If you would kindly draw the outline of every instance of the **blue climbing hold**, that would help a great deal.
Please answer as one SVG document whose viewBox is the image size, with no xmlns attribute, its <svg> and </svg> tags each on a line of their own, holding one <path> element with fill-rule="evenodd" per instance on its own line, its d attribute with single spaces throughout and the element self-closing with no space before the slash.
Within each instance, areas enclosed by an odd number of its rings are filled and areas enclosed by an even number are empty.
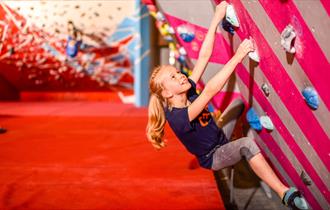
<svg viewBox="0 0 330 210">
<path fill-rule="evenodd" d="M 179 35 L 183 41 L 187 42 L 191 42 L 195 37 L 195 33 L 194 29 L 190 26 L 186 25 L 180 25 L 177 29 L 177 33 L 178 31 Z"/>
<path fill-rule="evenodd" d="M 305 100 L 310 107 L 315 110 L 318 108 L 319 104 L 318 94 L 317 93 L 314 88 L 310 87 L 306 87 L 302 92 L 302 94 Z"/>
<path fill-rule="evenodd" d="M 180 36 L 181 37 L 183 41 L 187 42 L 191 42 L 195 37 L 195 35 L 194 34 L 186 33 L 181 33 Z"/>
<path fill-rule="evenodd" d="M 208 104 L 208 108 L 209 112 L 214 113 L 215 110 L 213 106 L 211 105 L 213 104 Z"/>
<path fill-rule="evenodd" d="M 262 130 L 262 126 L 258 115 L 254 109 L 252 108 L 251 108 L 247 111 L 246 118 L 250 126 L 254 129 L 258 131 L 261 131 Z"/>
<path fill-rule="evenodd" d="M 186 59 L 184 55 L 180 55 L 178 58 L 178 61 L 182 64 L 184 64 L 186 60 Z"/>
</svg>

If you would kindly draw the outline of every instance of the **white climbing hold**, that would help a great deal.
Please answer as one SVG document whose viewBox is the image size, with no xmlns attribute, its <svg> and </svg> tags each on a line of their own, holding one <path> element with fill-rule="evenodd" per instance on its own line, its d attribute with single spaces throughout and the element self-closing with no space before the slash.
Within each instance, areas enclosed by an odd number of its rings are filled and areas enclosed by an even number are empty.
<svg viewBox="0 0 330 210">
<path fill-rule="evenodd" d="M 274 128 L 274 126 L 271 120 L 268 116 L 261 116 L 260 118 L 260 122 L 263 127 L 270 131 L 272 131 Z"/>
<path fill-rule="evenodd" d="M 156 14 L 156 18 L 157 20 L 162 22 L 165 21 L 165 17 L 162 12 L 158 11 Z"/>
<path fill-rule="evenodd" d="M 187 55 L 187 54 L 186 50 L 182 47 L 179 48 L 179 53 L 182 55 Z"/>
<path fill-rule="evenodd" d="M 233 6 L 232 5 L 228 5 L 226 9 L 226 20 L 231 24 L 236 27 L 239 27 L 240 24 Z"/>
<path fill-rule="evenodd" d="M 173 27 L 169 26 L 167 30 L 169 34 L 175 34 L 175 31 Z"/>
<path fill-rule="evenodd" d="M 289 53 L 295 53 L 296 51 L 295 47 L 293 45 L 293 41 L 296 36 L 296 34 L 293 28 L 293 26 L 289 24 L 290 25 L 287 25 L 285 29 L 282 31 L 281 36 L 281 44 L 284 49 Z"/>
<path fill-rule="evenodd" d="M 260 62 L 260 58 L 256 50 L 248 53 L 249 58 L 255 61 L 256 62 Z"/>
<path fill-rule="evenodd" d="M 175 52 L 174 51 L 170 51 L 169 56 L 169 63 L 170 65 L 174 65 L 176 60 L 175 59 Z"/>
<path fill-rule="evenodd" d="M 260 58 L 258 52 L 255 40 L 251 37 L 250 38 L 250 39 L 252 42 L 255 50 L 253 51 L 248 53 L 249 58 L 253 60 L 254 60 L 254 61 L 259 63 L 260 62 Z"/>
</svg>

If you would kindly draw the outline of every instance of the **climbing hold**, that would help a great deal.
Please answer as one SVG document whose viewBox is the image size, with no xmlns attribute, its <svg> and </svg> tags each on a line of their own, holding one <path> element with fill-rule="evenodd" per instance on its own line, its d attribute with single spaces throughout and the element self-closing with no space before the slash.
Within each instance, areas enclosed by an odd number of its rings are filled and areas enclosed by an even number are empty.
<svg viewBox="0 0 330 210">
<path fill-rule="evenodd" d="M 308 186 L 312 185 L 312 180 L 311 179 L 305 171 L 302 171 L 300 175 L 300 177 L 304 184 Z"/>
<path fill-rule="evenodd" d="M 254 129 L 258 131 L 261 131 L 262 130 L 262 126 L 260 121 L 259 118 L 258 114 L 256 112 L 253 108 L 251 108 L 247 111 L 246 118 L 250 126 Z"/>
<path fill-rule="evenodd" d="M 168 31 L 168 27 L 169 27 L 167 23 L 163 24 L 162 22 L 159 22 L 160 25 L 159 30 L 161 35 L 165 36 L 169 34 Z"/>
<path fill-rule="evenodd" d="M 195 38 L 195 34 L 193 28 L 187 25 L 183 24 L 184 25 L 180 25 L 177 29 L 177 33 L 178 32 L 180 37 L 181 37 L 183 41 L 188 42 L 190 42 Z"/>
<path fill-rule="evenodd" d="M 260 122 L 263 127 L 268 130 L 271 131 L 274 129 L 274 126 L 271 120 L 268 116 L 261 116 L 260 118 Z"/>
<path fill-rule="evenodd" d="M 265 83 L 263 84 L 262 84 L 261 88 L 266 96 L 269 96 L 270 92 L 269 86 Z"/>
<path fill-rule="evenodd" d="M 165 16 L 163 14 L 163 12 L 162 14 L 159 10 L 156 14 L 156 18 L 157 20 L 162 22 L 165 21 Z"/>
<path fill-rule="evenodd" d="M 222 22 L 222 28 L 226 31 L 230 33 L 232 35 L 234 35 L 235 30 L 234 29 L 234 28 L 230 22 L 228 22 L 225 18 Z"/>
<path fill-rule="evenodd" d="M 179 48 L 179 53 L 182 55 L 187 55 L 187 54 L 186 50 L 182 47 Z"/>
<path fill-rule="evenodd" d="M 296 36 L 296 34 L 294 30 L 292 25 L 288 24 L 282 32 L 281 35 L 281 44 L 285 50 L 289 53 L 295 53 L 296 51 L 293 45 L 293 41 Z"/>
<path fill-rule="evenodd" d="M 176 46 L 172 41 L 171 44 L 170 42 L 168 46 L 171 51 L 176 51 L 177 50 Z"/>
<path fill-rule="evenodd" d="M 249 58 L 255 61 L 256 62 L 260 62 L 260 58 L 256 50 L 248 53 Z"/>
<path fill-rule="evenodd" d="M 310 107 L 315 110 L 318 108 L 319 104 L 318 94 L 317 93 L 314 88 L 310 87 L 306 87 L 302 92 L 302 94 L 305 100 Z"/>
<path fill-rule="evenodd" d="M 168 33 L 171 34 L 175 34 L 175 31 L 173 27 L 169 26 L 167 29 Z"/>
<path fill-rule="evenodd" d="M 197 50 L 198 52 L 200 47 L 199 44 L 197 42 L 193 41 L 191 44 L 191 46 L 192 50 L 197 52 Z"/>
<path fill-rule="evenodd" d="M 255 41 L 251 36 L 250 39 L 253 44 L 255 50 L 251 52 L 248 53 L 249 58 L 255 61 L 256 62 L 260 62 L 260 59 L 257 48 Z"/>
<path fill-rule="evenodd" d="M 211 103 L 210 104 L 209 102 L 208 107 L 209 112 L 214 113 L 215 110 Z"/>
<path fill-rule="evenodd" d="M 189 77 L 190 75 L 191 77 L 192 72 L 193 71 L 189 70 L 186 66 L 181 66 L 182 72 Z"/>
<path fill-rule="evenodd" d="M 166 40 L 168 42 L 173 42 L 174 41 L 172 36 L 168 35 L 163 37 L 165 41 Z"/>
<path fill-rule="evenodd" d="M 175 52 L 174 51 L 170 51 L 169 56 L 169 63 L 170 65 L 174 65 L 175 63 Z"/>
<path fill-rule="evenodd" d="M 178 60 L 181 64 L 185 64 L 186 59 L 184 55 L 180 55 L 178 58 Z"/>
<path fill-rule="evenodd" d="M 232 25 L 236 27 L 239 27 L 239 22 L 235 11 L 233 6 L 232 5 L 228 5 L 226 9 L 226 20 Z"/>
</svg>

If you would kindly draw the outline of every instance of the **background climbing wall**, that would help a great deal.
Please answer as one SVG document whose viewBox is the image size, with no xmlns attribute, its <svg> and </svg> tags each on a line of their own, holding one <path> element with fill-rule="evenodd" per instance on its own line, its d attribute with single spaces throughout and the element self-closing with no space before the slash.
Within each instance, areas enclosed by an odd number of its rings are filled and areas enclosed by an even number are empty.
<svg viewBox="0 0 330 210">
<path fill-rule="evenodd" d="M 133 83 L 133 65 L 139 40 L 134 29 L 136 21 L 135 14 L 135 1 L 0 1 L 0 32 L 1 39 L 0 50 L 0 89 L 2 93 L 1 99 L 5 95 L 15 91 L 44 90 L 104 90 L 126 88 L 132 89 Z M 76 57 L 70 59 L 66 54 L 66 49 L 68 34 L 68 21 L 72 21 L 77 29 L 81 31 L 83 43 Z"/>
<path fill-rule="evenodd" d="M 329 111 L 330 103 L 329 86 L 330 70 L 329 58 L 330 54 L 330 44 L 326 40 L 330 35 L 330 21 L 329 17 L 330 5 L 326 0 L 283 0 L 279 1 L 259 0 L 233 0 L 229 1 L 234 7 L 240 21 L 240 26 L 232 36 L 220 27 L 216 39 L 216 45 L 202 82 L 204 83 L 227 62 L 242 40 L 250 36 L 255 40 L 260 59 L 259 64 L 247 58 L 236 68 L 236 74 L 230 80 L 228 84 L 217 96 L 212 105 L 217 109 L 224 110 L 222 104 L 227 104 L 236 97 L 241 97 L 246 101 L 248 108 L 253 108 L 259 116 L 268 116 L 274 125 L 274 129 L 257 131 L 250 129 L 249 135 L 253 135 L 277 173 L 283 181 L 300 189 L 313 209 L 330 209 L 330 177 L 329 173 L 330 165 L 330 115 Z M 145 3 L 152 9 L 152 5 L 164 14 L 169 25 L 173 27 L 177 42 L 186 49 L 188 58 L 194 63 L 197 58 L 201 43 L 209 25 L 214 11 L 214 6 L 221 1 L 186 1 L 146 0 Z M 294 42 L 296 53 L 292 54 L 286 52 L 281 45 L 281 33 L 288 24 L 292 25 L 296 35 Z M 307 87 L 313 87 L 318 94 L 318 108 L 314 110 L 308 106 L 302 94 L 303 89 Z M 191 42 L 185 42 L 180 36 L 178 28 L 183 25 L 188 25 L 194 33 L 195 37 Z M 263 84 L 267 84 L 269 91 L 269 96 L 261 88 Z"/>
</svg>

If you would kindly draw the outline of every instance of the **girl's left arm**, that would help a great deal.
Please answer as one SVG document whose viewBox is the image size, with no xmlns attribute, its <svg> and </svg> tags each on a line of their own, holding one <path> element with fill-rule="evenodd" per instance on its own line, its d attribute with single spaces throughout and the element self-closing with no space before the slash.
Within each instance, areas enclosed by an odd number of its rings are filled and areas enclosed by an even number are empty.
<svg viewBox="0 0 330 210">
<path fill-rule="evenodd" d="M 205 70 L 213 50 L 214 42 L 215 38 L 216 30 L 220 21 L 224 18 L 226 12 L 226 8 L 228 4 L 226 1 L 224 1 L 217 5 L 215 13 L 212 20 L 209 28 L 202 45 L 201 50 L 200 50 L 198 59 L 190 77 L 188 77 L 196 83 L 198 82 Z"/>
</svg>

